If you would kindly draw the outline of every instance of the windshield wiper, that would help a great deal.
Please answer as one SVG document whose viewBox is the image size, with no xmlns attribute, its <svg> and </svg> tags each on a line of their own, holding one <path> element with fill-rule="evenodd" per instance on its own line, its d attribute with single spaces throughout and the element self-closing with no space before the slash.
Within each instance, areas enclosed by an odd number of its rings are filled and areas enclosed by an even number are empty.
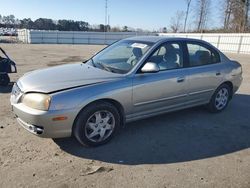
<svg viewBox="0 0 250 188">
<path fill-rule="evenodd" d="M 99 65 L 104 69 L 110 72 L 114 72 L 112 69 L 112 67 L 108 66 L 105 64 L 101 62 L 97 62 L 98 66 Z"/>
<path fill-rule="evenodd" d="M 93 58 L 91 58 L 87 61 L 91 61 L 91 64 L 94 66 L 92 67 L 96 67 L 95 63 L 94 62 Z"/>
</svg>

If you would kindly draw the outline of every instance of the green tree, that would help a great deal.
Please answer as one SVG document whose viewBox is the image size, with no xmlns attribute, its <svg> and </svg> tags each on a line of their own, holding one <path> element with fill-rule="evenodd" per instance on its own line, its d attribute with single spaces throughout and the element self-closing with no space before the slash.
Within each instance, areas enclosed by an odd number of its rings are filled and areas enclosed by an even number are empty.
<svg viewBox="0 0 250 188">
<path fill-rule="evenodd" d="M 163 33 L 167 33 L 167 28 L 165 26 L 162 30 Z"/>
<path fill-rule="evenodd" d="M 34 25 L 35 29 L 44 30 L 54 30 L 56 29 L 56 25 L 53 21 L 52 19 L 42 18 L 38 18 L 40 19 L 35 20 Z"/>
<path fill-rule="evenodd" d="M 122 31 L 124 32 L 128 32 L 128 26 L 124 26 Z"/>
<path fill-rule="evenodd" d="M 99 27 L 100 32 L 104 32 L 105 30 L 105 26 L 102 24 L 100 24 Z"/>
<path fill-rule="evenodd" d="M 19 25 L 20 28 L 33 29 L 34 27 L 34 23 L 30 18 L 26 18 L 21 20 L 20 21 L 20 27 Z"/>
<path fill-rule="evenodd" d="M 88 22 L 80 21 L 75 22 L 77 23 L 80 31 L 88 31 L 89 27 L 89 26 Z"/>
</svg>

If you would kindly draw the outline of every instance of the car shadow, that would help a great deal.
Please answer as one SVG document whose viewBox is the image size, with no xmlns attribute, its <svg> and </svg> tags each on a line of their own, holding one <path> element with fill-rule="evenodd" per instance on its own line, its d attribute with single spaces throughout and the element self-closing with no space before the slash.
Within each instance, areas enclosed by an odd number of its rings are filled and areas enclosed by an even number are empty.
<svg viewBox="0 0 250 188">
<path fill-rule="evenodd" d="M 0 86 L 0 93 L 11 93 L 13 85 L 14 85 L 14 82 L 10 82 L 7 86 Z"/>
<path fill-rule="evenodd" d="M 198 107 L 167 114 L 127 124 L 127 126 L 112 141 L 105 145 L 94 148 L 86 148 L 81 146 L 74 138 L 58 139 L 54 139 L 54 142 L 59 145 L 61 149 L 75 156 L 111 163 L 132 165 L 147 164 L 154 164 L 175 163 L 208 158 L 228 154 L 242 150 L 250 147 L 250 125 L 249 121 L 250 101 L 250 95 L 237 94 L 233 99 L 225 111 L 217 114 L 208 113 L 203 107 Z"/>
</svg>

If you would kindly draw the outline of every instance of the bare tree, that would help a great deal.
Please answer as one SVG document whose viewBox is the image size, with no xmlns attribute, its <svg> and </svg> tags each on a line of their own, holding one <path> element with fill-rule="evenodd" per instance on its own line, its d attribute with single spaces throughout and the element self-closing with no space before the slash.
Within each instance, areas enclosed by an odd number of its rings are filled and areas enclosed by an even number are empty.
<svg viewBox="0 0 250 188">
<path fill-rule="evenodd" d="M 235 32 L 243 32 L 245 29 L 245 25 L 247 25 L 247 20 L 244 19 L 246 19 L 245 12 L 246 11 L 245 4 L 245 0 L 234 0 L 232 3 L 232 18 L 230 23 L 231 25 L 230 29 Z"/>
<path fill-rule="evenodd" d="M 170 27 L 172 32 L 176 33 L 181 31 L 183 20 L 184 16 L 184 12 L 182 11 L 177 11 L 174 17 L 171 18 L 170 23 Z"/>
<path fill-rule="evenodd" d="M 224 0 L 225 7 L 224 18 L 224 29 L 233 32 L 246 32 L 249 28 L 249 0 Z"/>
<path fill-rule="evenodd" d="M 205 28 L 207 23 L 207 19 L 209 14 L 210 8 L 211 0 L 197 0 L 196 7 L 197 7 L 196 11 L 197 21 L 197 31 L 202 32 Z"/>
<path fill-rule="evenodd" d="M 191 2 L 193 0 L 185 0 L 187 4 L 187 7 L 185 15 L 184 27 L 183 32 L 186 32 L 186 26 L 188 18 L 190 8 Z"/>
<path fill-rule="evenodd" d="M 229 28 L 229 24 L 231 19 L 232 11 L 232 4 L 233 0 L 224 0 L 225 2 L 223 3 L 225 3 L 224 7 L 225 5 L 224 18 L 224 30 L 228 30 Z"/>
<path fill-rule="evenodd" d="M 247 31 L 248 29 L 248 23 L 249 19 L 248 21 L 249 6 L 249 0 L 245 0 L 245 4 L 244 13 L 245 14 L 244 19 L 244 31 Z"/>
</svg>

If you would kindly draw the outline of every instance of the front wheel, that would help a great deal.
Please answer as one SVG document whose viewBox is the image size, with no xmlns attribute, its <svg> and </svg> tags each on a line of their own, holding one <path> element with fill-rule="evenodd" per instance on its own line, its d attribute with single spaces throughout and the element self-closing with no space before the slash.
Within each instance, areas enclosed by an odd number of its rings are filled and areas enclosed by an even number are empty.
<svg viewBox="0 0 250 188">
<path fill-rule="evenodd" d="M 81 111 L 76 120 L 75 124 L 73 128 L 73 133 L 76 138 L 82 145 L 89 146 L 98 146 L 106 143 L 116 134 L 119 129 L 120 125 L 120 119 L 121 119 L 118 111 L 115 106 L 109 103 L 105 102 L 99 102 L 97 103 L 91 104 Z"/>
<path fill-rule="evenodd" d="M 210 101 L 208 105 L 208 107 L 209 111 L 214 112 L 214 113 L 223 111 L 227 106 L 230 100 L 231 92 L 230 88 L 227 84 L 223 84 L 218 88 L 217 88 Z"/>
</svg>

